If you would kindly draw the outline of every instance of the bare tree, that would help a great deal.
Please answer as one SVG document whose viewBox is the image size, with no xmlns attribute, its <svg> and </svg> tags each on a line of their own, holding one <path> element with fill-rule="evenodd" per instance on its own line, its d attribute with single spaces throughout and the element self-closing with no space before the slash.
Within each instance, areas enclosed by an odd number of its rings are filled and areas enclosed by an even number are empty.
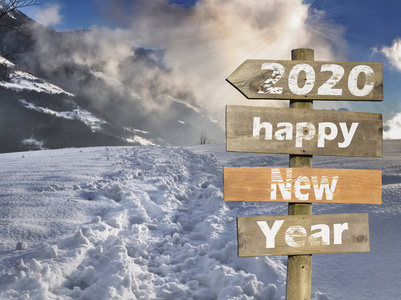
<svg viewBox="0 0 401 300">
<path fill-rule="evenodd" d="M 210 143 L 210 139 L 207 135 L 206 131 L 203 130 L 201 134 L 200 139 L 199 141 L 200 145 L 208 144 Z"/>
<path fill-rule="evenodd" d="M 18 10 L 26 7 L 42 5 L 42 1 L 36 0 L 0 0 L 0 28 L 13 32 L 22 37 L 28 38 L 30 35 L 26 29 L 26 21 L 18 19 L 12 14 L 17 12 Z M 5 58 L 9 60 L 19 60 L 23 58 L 23 54 L 26 50 L 22 44 L 17 44 L 17 46 L 9 47 L 5 45 L 3 39 L 0 51 L 0 55 Z M 0 78 L 7 78 L 9 74 L 7 65 L 1 64 L 0 67 Z"/>
<path fill-rule="evenodd" d="M 25 23 L 11 22 L 3 22 L 4 18 L 2 18 L 6 15 L 9 15 L 19 9 L 31 6 L 37 6 L 42 4 L 42 1 L 34 0 L 0 0 L 0 27 L 4 27 L 17 32 L 24 35 L 23 29 L 25 28 Z"/>
</svg>

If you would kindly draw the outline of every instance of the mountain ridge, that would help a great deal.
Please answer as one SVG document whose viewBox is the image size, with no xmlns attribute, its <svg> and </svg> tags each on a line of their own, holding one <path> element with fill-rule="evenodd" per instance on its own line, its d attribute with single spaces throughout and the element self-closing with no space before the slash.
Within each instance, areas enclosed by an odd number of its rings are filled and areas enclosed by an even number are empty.
<svg viewBox="0 0 401 300">
<path fill-rule="evenodd" d="M 0 129 L 0 152 L 11 152 L 35 149 L 21 142 L 28 139 L 36 140 L 41 147 L 49 149 L 80 146 L 133 145 L 151 144 L 162 145 L 190 145 L 197 144 L 203 131 L 209 133 L 211 141 L 221 141 L 224 135 L 221 126 L 204 111 L 190 91 L 172 83 L 170 71 L 163 60 L 166 50 L 141 47 L 133 47 L 127 50 L 128 55 L 120 57 L 107 54 L 112 59 L 95 61 L 102 55 L 95 45 L 89 42 L 95 33 L 90 31 L 58 32 L 48 27 L 42 26 L 18 11 L 18 16 L 29 32 L 26 36 L 17 36 L 18 33 L 0 27 L 0 43 L 7 52 L 21 47 L 25 50 L 23 56 L 0 60 L 4 69 L 7 65 L 7 72 L 0 83 L 0 90 L 3 95 L 0 99 L 0 118 L 3 125 Z M 98 130 L 94 131 L 79 117 L 73 117 L 75 109 L 101 121 Z M 107 69 L 107 64 L 116 66 L 117 70 L 114 74 Z M 96 59 L 89 63 L 80 60 L 90 59 L 91 55 Z M 16 22 L 8 15 L 8 20 L 1 20 L 7 22 Z M 62 136 L 57 136 L 57 128 Z"/>
</svg>

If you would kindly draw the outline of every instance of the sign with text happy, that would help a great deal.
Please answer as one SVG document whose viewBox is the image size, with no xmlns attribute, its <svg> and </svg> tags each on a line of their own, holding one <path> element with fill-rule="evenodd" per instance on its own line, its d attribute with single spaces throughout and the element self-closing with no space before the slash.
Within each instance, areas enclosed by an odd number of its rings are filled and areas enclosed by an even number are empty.
<svg viewBox="0 0 401 300">
<path fill-rule="evenodd" d="M 332 111 L 289 108 L 281 108 L 238 106 L 226 106 L 226 142 L 227 151 L 240 152 L 248 152 L 305 155 L 330 155 L 364 157 L 382 157 L 382 138 L 383 134 L 382 115 L 371 113 L 361 113 L 345 111 Z"/>
</svg>

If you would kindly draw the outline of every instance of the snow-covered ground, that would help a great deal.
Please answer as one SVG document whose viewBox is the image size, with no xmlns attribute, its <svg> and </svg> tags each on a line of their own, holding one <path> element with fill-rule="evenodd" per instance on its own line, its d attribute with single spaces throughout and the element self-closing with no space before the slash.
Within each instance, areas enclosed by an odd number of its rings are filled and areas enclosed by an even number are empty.
<svg viewBox="0 0 401 300">
<path fill-rule="evenodd" d="M 0 86 L 17 91 L 27 90 L 40 92 L 52 94 L 64 94 L 73 97 L 73 94 L 65 91 L 59 87 L 55 85 L 49 83 L 28 73 L 16 70 L 14 70 L 9 74 L 10 78 L 8 81 L 3 81 L 5 80 L 0 81 Z M 5 58 L 0 57 L 0 63 L 10 67 L 15 66 L 11 63 L 9 63 Z"/>
<path fill-rule="evenodd" d="M 236 217 L 258 215 L 287 215 L 287 203 L 227 203 L 223 201 L 222 166 L 288 166 L 288 155 L 272 155 L 225 152 L 224 145 L 203 145 L 191 147 L 109 147 L 51 150 L 0 155 L 0 299 L 262 299 L 277 300 L 285 298 L 286 257 L 237 258 Z M 383 169 L 383 205 L 314 204 L 314 214 L 369 212 L 371 253 L 354 254 L 326 254 L 313 256 L 312 298 L 318 300 L 369 299 L 399 299 L 401 276 L 401 202 L 401 141 L 385 141 L 384 158 L 313 157 L 315 168 Z"/>
<path fill-rule="evenodd" d="M 71 120 L 76 119 L 81 121 L 87 125 L 93 132 L 101 131 L 102 127 L 101 126 L 107 122 L 101 119 L 96 117 L 88 111 L 79 107 L 79 106 L 71 111 L 56 111 L 48 108 L 37 106 L 21 98 L 20 103 L 27 108 L 41 113 L 53 115 L 59 118 L 63 118 Z"/>
</svg>

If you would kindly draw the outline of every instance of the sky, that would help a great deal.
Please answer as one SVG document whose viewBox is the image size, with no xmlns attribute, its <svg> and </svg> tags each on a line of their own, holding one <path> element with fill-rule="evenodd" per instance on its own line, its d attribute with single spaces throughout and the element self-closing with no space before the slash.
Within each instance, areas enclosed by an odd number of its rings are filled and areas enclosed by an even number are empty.
<svg viewBox="0 0 401 300">
<path fill-rule="evenodd" d="M 125 30 L 142 37 L 136 41 L 143 46 L 167 49 L 170 54 L 169 65 L 185 74 L 180 80 L 193 80 L 190 84 L 199 98 L 205 99 L 205 105 L 209 110 L 216 109 L 224 111 L 224 105 L 229 104 L 255 105 L 244 98 L 236 91 L 228 91 L 228 84 L 223 80 L 247 58 L 271 59 L 290 59 L 290 48 L 311 47 L 315 49 L 315 60 L 359 61 L 383 62 L 384 101 L 372 103 L 328 102 L 318 102 L 315 107 L 325 109 L 336 109 L 344 107 L 353 111 L 383 113 L 386 124 L 393 122 L 394 134 L 399 131 L 401 136 L 401 104 L 399 100 L 401 91 L 401 29 L 399 15 L 401 11 L 401 2 L 386 0 L 359 0 L 355 1 L 339 0 L 251 0 L 246 2 L 238 0 L 137 0 L 133 1 L 121 0 L 89 0 L 85 1 L 73 0 L 45 0 L 41 6 L 27 8 L 22 11 L 35 20 L 58 31 L 65 31 L 83 29 L 118 31 Z M 282 106 L 276 103 L 272 106 Z"/>
</svg>

